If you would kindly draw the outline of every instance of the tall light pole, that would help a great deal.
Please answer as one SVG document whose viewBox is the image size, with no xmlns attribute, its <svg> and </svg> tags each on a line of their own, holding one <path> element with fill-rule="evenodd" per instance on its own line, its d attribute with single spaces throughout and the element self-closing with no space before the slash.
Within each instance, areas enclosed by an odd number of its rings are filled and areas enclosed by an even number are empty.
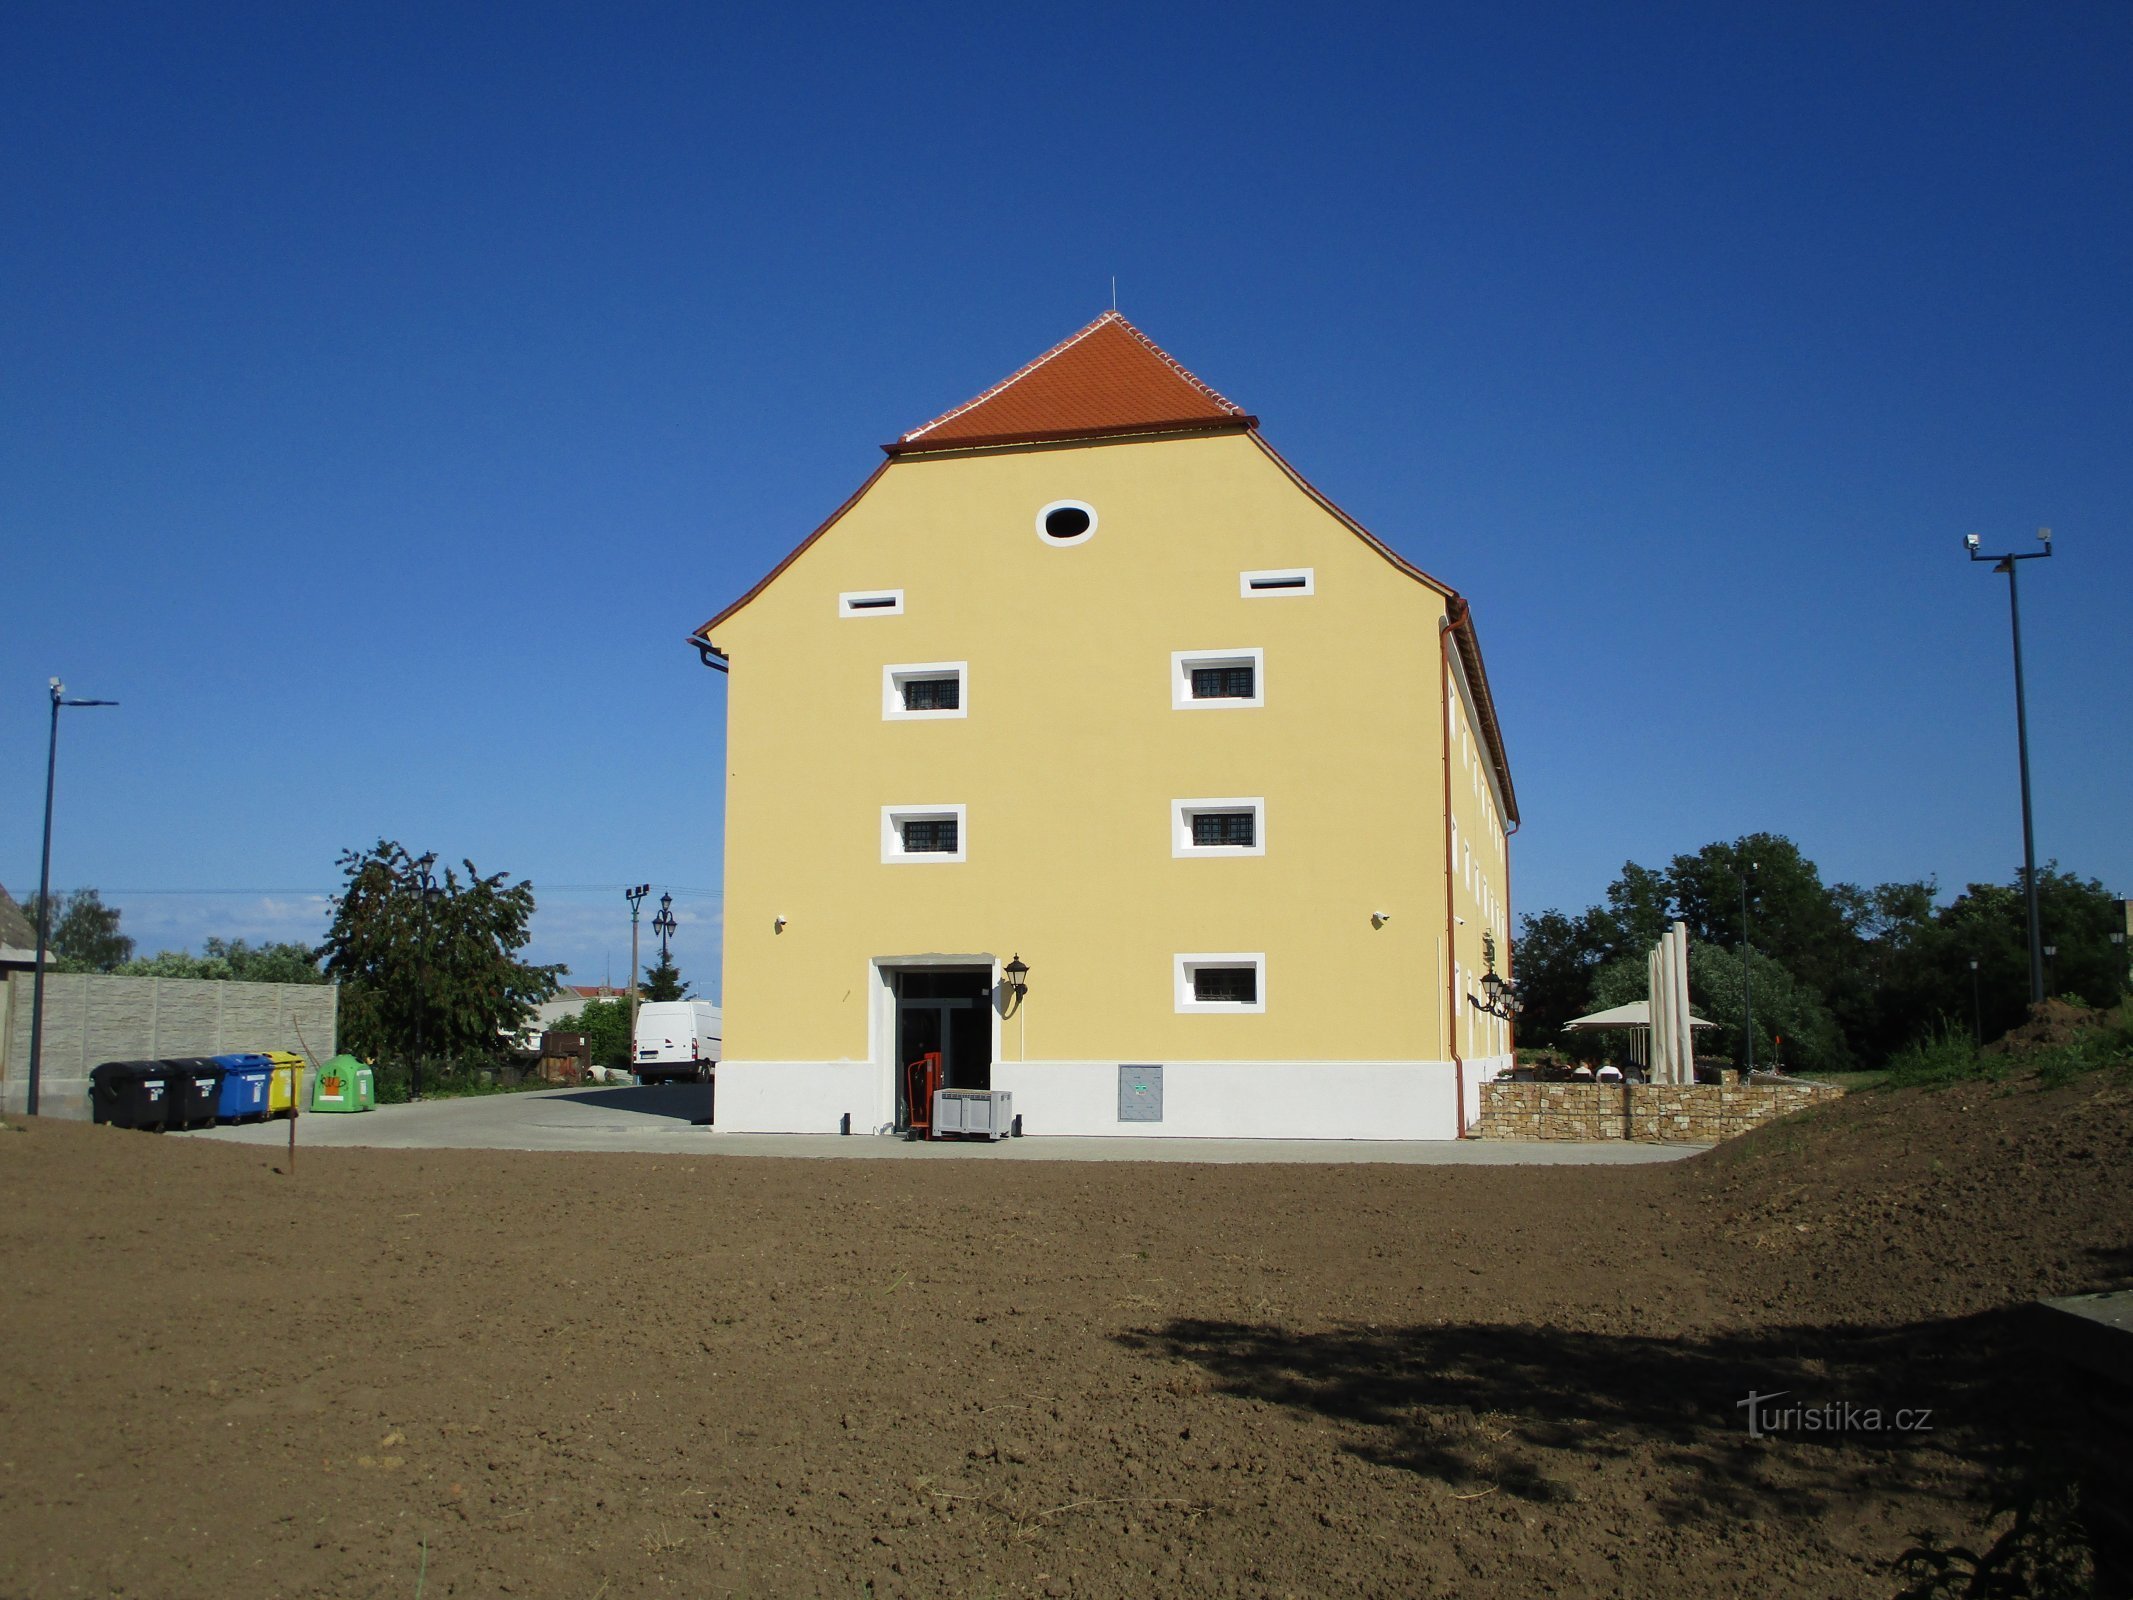
<svg viewBox="0 0 2133 1600">
<path fill-rule="evenodd" d="M 41 1065 L 42 1007 L 51 918 L 50 869 L 56 770 L 56 747 L 60 708 L 67 707 L 117 706 L 116 700 L 66 699 L 64 685 L 58 677 L 48 679 L 51 706 L 47 782 L 44 813 L 30 1043 L 26 1091 L 26 1113 L 33 1116 L 39 1113 Z"/>
<path fill-rule="evenodd" d="M 1743 1039 L 1744 1056 L 1742 1079 L 1744 1086 L 1753 1068 L 1752 996 L 1752 978 L 1749 958 L 1749 880 L 1757 869 L 1757 862 L 1750 860 L 1744 873 L 1740 873 L 1742 926 L 1741 955 L 1743 971 L 1743 994 L 1744 1006 Z"/>
<path fill-rule="evenodd" d="M 2052 554 L 2051 529 L 2039 528 L 2038 535 L 2043 550 L 1993 556 L 1981 554 L 1979 535 L 1966 535 L 1965 544 L 1971 561 L 1991 561 L 1995 572 L 2004 573 L 2009 580 L 2024 852 L 2024 873 L 2030 977 L 2030 1003 L 2037 1004 L 2045 998 L 2045 988 L 2038 895 L 2036 879 L 2029 769 L 2026 730 L 2026 701 L 2023 673 L 2017 575 L 2017 564 L 2020 560 L 2047 558 Z"/>
<path fill-rule="evenodd" d="M 650 884 L 642 884 L 625 890 L 625 896 L 630 905 L 632 926 L 631 943 L 629 1030 L 627 1049 L 633 1067 L 636 1059 L 635 1033 L 639 990 L 638 961 L 639 957 L 638 932 L 641 903 L 649 894 Z"/>
<path fill-rule="evenodd" d="M 433 870 L 437 853 L 429 852 L 409 862 L 407 880 L 419 899 L 422 921 L 421 942 L 421 982 L 415 1020 L 415 1056 L 411 1065 L 410 1101 L 419 1100 L 426 1014 L 432 989 L 431 964 L 434 946 L 432 908 L 445 895 L 445 889 L 436 883 Z"/>
<path fill-rule="evenodd" d="M 1979 973 L 1980 963 L 1978 958 L 1970 957 L 1968 963 L 1973 989 L 1973 1010 L 1974 1042 L 1981 1047 L 1982 1043 L 1981 999 Z"/>
</svg>

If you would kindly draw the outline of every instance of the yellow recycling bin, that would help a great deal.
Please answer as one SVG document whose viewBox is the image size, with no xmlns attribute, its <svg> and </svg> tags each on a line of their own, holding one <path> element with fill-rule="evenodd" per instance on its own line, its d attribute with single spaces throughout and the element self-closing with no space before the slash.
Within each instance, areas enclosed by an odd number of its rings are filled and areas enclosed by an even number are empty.
<svg viewBox="0 0 2133 1600">
<path fill-rule="evenodd" d="M 269 1086 L 269 1116 L 290 1116 L 304 1088 L 306 1066 L 303 1057 L 286 1051 L 265 1051 L 273 1069 Z"/>
</svg>

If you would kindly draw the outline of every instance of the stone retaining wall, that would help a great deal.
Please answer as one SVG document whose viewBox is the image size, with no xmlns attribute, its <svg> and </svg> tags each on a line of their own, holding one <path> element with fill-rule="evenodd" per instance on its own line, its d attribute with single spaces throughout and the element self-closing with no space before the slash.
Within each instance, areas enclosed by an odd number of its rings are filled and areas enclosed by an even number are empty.
<svg viewBox="0 0 2133 1600">
<path fill-rule="evenodd" d="M 1470 1136 L 1489 1139 L 1579 1141 L 1610 1140 L 1716 1143 L 1822 1101 L 1837 1098 L 1844 1092 L 1833 1085 L 1804 1082 L 1681 1086 L 1616 1083 L 1487 1083 L 1481 1086 L 1481 1116 Z"/>
</svg>

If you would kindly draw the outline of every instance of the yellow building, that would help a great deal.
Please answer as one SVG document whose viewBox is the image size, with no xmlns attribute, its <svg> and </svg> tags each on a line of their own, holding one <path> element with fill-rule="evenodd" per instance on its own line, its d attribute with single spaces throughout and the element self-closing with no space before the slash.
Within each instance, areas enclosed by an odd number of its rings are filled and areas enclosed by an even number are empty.
<svg viewBox="0 0 2133 1600">
<path fill-rule="evenodd" d="M 715 1120 L 730 1130 L 880 1131 L 904 1125 L 908 1062 L 939 1050 L 950 1086 L 1007 1090 L 1027 1133 L 1426 1139 L 1457 1136 L 1478 1112 L 1478 1083 L 1509 1060 L 1508 1025 L 1471 1003 L 1507 938 L 1514 793 L 1468 607 L 1452 589 L 1402 560 L 1308 484 L 1261 438 L 1255 421 L 1111 312 L 983 394 L 895 441 L 875 474 L 766 578 L 691 636 L 708 664 L 729 670 L 724 1036 Z M 1021 996 L 1006 969 L 1018 955 L 1028 970 Z"/>
</svg>

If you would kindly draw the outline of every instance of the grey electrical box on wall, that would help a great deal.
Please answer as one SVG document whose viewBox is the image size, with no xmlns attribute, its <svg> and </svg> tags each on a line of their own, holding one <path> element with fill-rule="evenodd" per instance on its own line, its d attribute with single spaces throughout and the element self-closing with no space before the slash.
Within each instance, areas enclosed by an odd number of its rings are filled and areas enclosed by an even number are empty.
<svg viewBox="0 0 2133 1600">
<path fill-rule="evenodd" d="M 1123 1064 L 1119 1066 L 1118 1120 L 1122 1122 L 1161 1122 L 1163 1118 L 1163 1067 L 1158 1064 Z"/>
</svg>

